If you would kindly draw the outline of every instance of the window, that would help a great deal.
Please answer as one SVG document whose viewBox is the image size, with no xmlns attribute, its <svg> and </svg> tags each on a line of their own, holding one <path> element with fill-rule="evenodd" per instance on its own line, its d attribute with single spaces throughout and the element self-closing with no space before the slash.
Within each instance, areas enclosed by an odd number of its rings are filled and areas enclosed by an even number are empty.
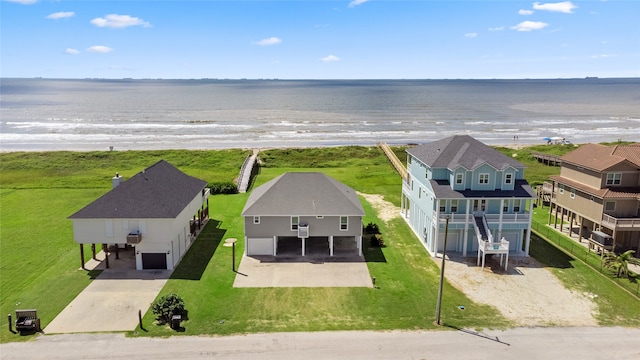
<svg viewBox="0 0 640 360">
<path fill-rule="evenodd" d="M 463 174 L 459 173 L 457 175 L 456 173 L 455 184 L 459 185 L 463 184 L 464 179 Z"/>
<path fill-rule="evenodd" d="M 411 189 L 413 192 L 414 188 L 414 182 L 415 181 L 411 180 Z"/>
<path fill-rule="evenodd" d="M 409 155 L 407 158 L 407 163 L 410 165 L 412 162 L 412 156 Z"/>
<path fill-rule="evenodd" d="M 518 212 L 520 211 L 520 207 L 521 201 L 520 199 L 515 199 L 514 201 L 513 210 L 514 212 Z"/>
<path fill-rule="evenodd" d="M 253 219 L 253 223 L 256 224 L 260 224 L 260 216 L 254 216 Z"/>
<path fill-rule="evenodd" d="M 441 212 L 445 212 L 446 210 L 446 200 L 440 200 L 439 203 L 439 211 Z"/>
<path fill-rule="evenodd" d="M 458 200 L 451 200 L 451 211 L 452 213 L 456 213 L 458 210 Z"/>
<path fill-rule="evenodd" d="M 291 219 L 291 230 L 294 231 L 298 230 L 299 218 L 298 216 L 292 216 Z"/>
<path fill-rule="evenodd" d="M 620 185 L 621 183 L 621 173 L 608 173 L 607 176 L 606 181 L 606 185 L 610 185 L 608 186 L 615 185 Z"/>
<path fill-rule="evenodd" d="M 571 199 L 575 199 L 575 189 L 570 189 L 570 197 Z"/>
<path fill-rule="evenodd" d="M 479 174 L 479 184 L 488 184 L 489 182 L 489 174 L 487 173 L 481 173 L 483 174 Z"/>
<path fill-rule="evenodd" d="M 504 200 L 503 205 L 503 212 L 508 212 L 509 210 L 509 200 Z"/>
<path fill-rule="evenodd" d="M 560 194 L 564 194 L 564 185 L 559 185 L 559 192 Z"/>
<path fill-rule="evenodd" d="M 507 174 L 505 174 L 505 184 L 512 184 L 513 178 L 513 174 L 509 173 Z"/>
<path fill-rule="evenodd" d="M 611 211 L 615 211 L 615 207 L 616 203 L 612 201 L 608 201 L 606 202 L 605 203 L 605 211 L 609 212 Z"/>
<path fill-rule="evenodd" d="M 348 217 L 346 216 L 340 216 L 340 229 L 341 231 L 345 231 L 348 230 Z"/>
</svg>

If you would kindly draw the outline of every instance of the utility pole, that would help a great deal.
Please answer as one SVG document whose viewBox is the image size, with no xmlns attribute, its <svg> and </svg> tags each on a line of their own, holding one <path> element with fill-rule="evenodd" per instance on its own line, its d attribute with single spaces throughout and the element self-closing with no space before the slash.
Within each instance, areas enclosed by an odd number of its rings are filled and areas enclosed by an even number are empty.
<svg viewBox="0 0 640 360">
<path fill-rule="evenodd" d="M 440 325 L 441 311 L 441 307 L 443 287 L 444 278 L 445 262 L 447 242 L 448 233 L 449 215 L 446 216 L 445 230 L 444 243 L 442 257 L 442 262 L 440 274 L 439 290 L 438 295 L 436 310 L 436 321 L 438 325 Z"/>
</svg>

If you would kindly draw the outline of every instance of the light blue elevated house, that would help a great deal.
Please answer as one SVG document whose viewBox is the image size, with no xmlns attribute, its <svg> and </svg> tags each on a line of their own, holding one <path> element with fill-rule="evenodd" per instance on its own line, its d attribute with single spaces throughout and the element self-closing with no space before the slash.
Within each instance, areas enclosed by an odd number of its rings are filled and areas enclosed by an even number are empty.
<svg viewBox="0 0 640 360">
<path fill-rule="evenodd" d="M 450 218 L 447 240 L 447 252 L 457 252 L 465 256 L 477 254 L 479 262 L 481 256 L 484 264 L 484 254 L 516 255 L 529 255 L 531 216 L 535 194 L 524 178 L 524 165 L 467 135 L 458 135 L 408 149 L 407 167 L 408 175 L 403 182 L 401 202 L 402 215 L 419 238 L 430 254 L 435 255 L 443 250 L 446 219 Z"/>
</svg>

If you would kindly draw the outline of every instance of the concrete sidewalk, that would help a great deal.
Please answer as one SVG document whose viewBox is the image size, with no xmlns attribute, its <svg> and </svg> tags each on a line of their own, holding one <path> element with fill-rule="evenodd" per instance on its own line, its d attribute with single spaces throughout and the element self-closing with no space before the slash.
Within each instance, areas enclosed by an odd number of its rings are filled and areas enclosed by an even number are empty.
<svg viewBox="0 0 640 360">
<path fill-rule="evenodd" d="M 364 258 L 358 256 L 346 258 L 335 257 L 331 258 L 295 257 L 287 258 L 268 256 L 243 256 L 233 286 L 238 288 L 247 287 L 367 287 L 374 287 Z"/>
</svg>

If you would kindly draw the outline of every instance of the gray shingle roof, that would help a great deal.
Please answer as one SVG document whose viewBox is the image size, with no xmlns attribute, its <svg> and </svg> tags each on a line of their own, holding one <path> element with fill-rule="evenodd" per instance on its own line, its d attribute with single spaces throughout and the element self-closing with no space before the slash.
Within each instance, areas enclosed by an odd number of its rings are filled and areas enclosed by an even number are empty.
<svg viewBox="0 0 640 360">
<path fill-rule="evenodd" d="M 185 174 L 164 160 L 160 161 L 132 177 L 69 217 L 69 219 L 117 218 L 174 218 L 206 187 L 207 182 Z"/>
<path fill-rule="evenodd" d="M 253 190 L 242 212 L 242 216 L 308 216 L 312 215 L 321 216 L 364 216 L 364 211 L 355 190 L 322 173 L 316 172 L 290 172 L 279 176 Z"/>
<path fill-rule="evenodd" d="M 518 168 L 524 168 L 524 165 L 512 158 L 503 154 L 468 135 L 457 135 L 407 149 L 408 153 L 427 165 L 432 168 L 445 168 L 453 170 L 461 166 L 468 170 L 473 170 L 486 163 L 499 170 L 503 170 L 509 167 Z"/>
</svg>

